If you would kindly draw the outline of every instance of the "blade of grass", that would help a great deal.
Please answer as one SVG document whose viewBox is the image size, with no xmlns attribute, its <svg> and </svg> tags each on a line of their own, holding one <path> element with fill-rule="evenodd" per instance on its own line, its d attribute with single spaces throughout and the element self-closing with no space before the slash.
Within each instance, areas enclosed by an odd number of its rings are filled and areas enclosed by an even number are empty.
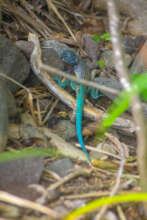
<svg viewBox="0 0 147 220">
<path fill-rule="evenodd" d="M 134 193 L 130 194 L 118 195 L 111 197 L 107 197 L 95 200 L 89 203 L 83 207 L 79 208 L 72 212 L 63 219 L 64 220 L 72 220 L 82 215 L 95 210 L 105 205 L 110 205 L 122 202 L 132 202 L 147 201 L 147 193 Z"/>
<path fill-rule="evenodd" d="M 28 149 L 18 150 L 11 151 L 7 152 L 4 152 L 0 154 L 0 163 L 8 161 L 13 160 L 24 158 L 32 157 L 43 156 L 51 156 L 55 155 L 57 156 L 56 150 L 51 149 L 39 148 L 26 148 Z"/>
</svg>

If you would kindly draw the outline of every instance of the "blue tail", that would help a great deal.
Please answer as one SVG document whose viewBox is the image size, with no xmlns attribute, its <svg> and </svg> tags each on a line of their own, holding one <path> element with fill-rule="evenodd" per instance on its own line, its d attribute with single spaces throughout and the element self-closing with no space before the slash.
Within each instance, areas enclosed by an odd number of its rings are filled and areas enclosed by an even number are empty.
<svg viewBox="0 0 147 220">
<path fill-rule="evenodd" d="M 86 87 L 82 86 L 84 85 L 79 85 L 79 88 L 77 92 L 77 105 L 76 120 L 76 128 L 78 140 L 82 148 L 82 149 L 89 161 L 91 161 L 90 157 L 85 147 L 82 134 L 82 117 L 83 111 L 84 101 L 86 93 Z"/>
</svg>

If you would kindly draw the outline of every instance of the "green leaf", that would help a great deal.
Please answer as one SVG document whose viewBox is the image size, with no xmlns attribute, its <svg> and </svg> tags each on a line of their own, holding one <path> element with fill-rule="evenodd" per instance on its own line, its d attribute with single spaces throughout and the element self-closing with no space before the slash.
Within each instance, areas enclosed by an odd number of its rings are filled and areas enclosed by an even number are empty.
<svg viewBox="0 0 147 220">
<path fill-rule="evenodd" d="M 132 82 L 137 86 L 139 91 L 140 91 L 139 93 L 141 100 L 146 101 L 147 101 L 147 72 L 145 72 L 141 74 L 131 74 L 130 77 Z"/>
<path fill-rule="evenodd" d="M 108 115 L 103 122 L 103 126 L 109 128 L 113 123 L 116 119 L 118 117 L 129 107 L 130 103 L 130 94 L 127 92 L 123 91 L 113 102 L 108 109 L 106 113 Z"/>
<path fill-rule="evenodd" d="M 97 60 L 97 65 L 98 63 L 99 67 L 103 69 L 104 67 L 104 61 L 103 60 L 99 60 L 98 62 Z"/>
<path fill-rule="evenodd" d="M 100 35 L 96 34 L 95 34 L 92 39 L 97 43 L 101 42 L 100 41 Z"/>
<path fill-rule="evenodd" d="M 109 34 L 108 32 L 103 34 L 99 37 L 102 39 L 109 41 L 111 40 L 110 33 Z"/>
</svg>

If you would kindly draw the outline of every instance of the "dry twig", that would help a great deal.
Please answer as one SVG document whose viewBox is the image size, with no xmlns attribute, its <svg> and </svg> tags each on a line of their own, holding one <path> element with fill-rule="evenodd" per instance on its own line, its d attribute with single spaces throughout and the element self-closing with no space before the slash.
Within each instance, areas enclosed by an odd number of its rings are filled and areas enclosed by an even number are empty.
<svg viewBox="0 0 147 220">
<path fill-rule="evenodd" d="M 147 193 L 147 172 L 146 174 L 147 166 L 147 137 L 146 139 L 147 131 L 147 123 L 143 113 L 142 106 L 138 96 L 137 91 L 132 98 L 131 101 L 133 117 L 137 127 L 136 132 L 137 132 L 138 144 L 137 158 L 138 160 L 139 169 L 141 181 L 142 190 Z M 128 75 L 128 70 L 125 65 L 124 58 L 124 54 L 122 50 L 122 46 L 119 27 L 119 17 L 116 5 L 116 1 L 114 0 L 110 0 L 108 1 L 107 2 L 108 8 L 109 20 L 112 44 L 113 45 L 114 57 L 116 71 L 118 72 L 120 79 L 121 84 L 126 91 L 130 92 L 131 90 L 130 81 Z M 147 203 L 145 204 L 145 208 L 144 210 L 147 216 Z"/>
<path fill-rule="evenodd" d="M 60 216 L 54 211 L 49 208 L 46 207 L 38 204 L 34 202 L 32 202 L 26 199 L 22 199 L 18 197 L 3 191 L 0 191 L 0 201 L 7 202 L 5 203 L 10 203 L 14 205 L 16 205 L 20 207 L 30 208 L 36 211 L 40 212 L 49 216 L 53 218 L 56 218 Z"/>
</svg>

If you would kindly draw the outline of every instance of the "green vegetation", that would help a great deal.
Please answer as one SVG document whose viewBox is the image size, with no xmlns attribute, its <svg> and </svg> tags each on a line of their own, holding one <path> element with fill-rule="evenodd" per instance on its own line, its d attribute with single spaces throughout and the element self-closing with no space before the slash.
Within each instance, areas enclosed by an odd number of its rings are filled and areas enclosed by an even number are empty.
<svg viewBox="0 0 147 220">
<path fill-rule="evenodd" d="M 59 155 L 55 149 L 37 148 L 36 148 L 30 147 L 32 148 L 28 148 L 20 150 L 15 150 L 1 153 L 0 156 L 0 163 L 5 162 L 12 160 L 14 160 L 24 158 L 34 157 L 43 156 L 51 157 L 55 156 L 59 156 Z"/>
<path fill-rule="evenodd" d="M 97 63 L 101 69 L 103 69 L 105 64 L 103 60 L 98 60 Z"/>
<path fill-rule="evenodd" d="M 118 195 L 111 197 L 110 196 L 108 197 L 102 198 L 95 200 L 80 208 L 79 208 L 72 212 L 67 216 L 62 220 L 71 220 L 76 219 L 83 214 L 85 214 L 94 210 L 100 208 L 105 205 L 110 205 L 122 202 L 134 202 L 147 201 L 147 193 L 133 193 L 131 194 Z"/>
<path fill-rule="evenodd" d="M 97 43 L 100 43 L 102 41 L 100 40 L 110 41 L 111 40 L 110 35 L 110 33 L 106 32 L 108 33 L 101 34 L 103 35 L 96 34 L 93 36 L 93 40 Z M 102 70 L 104 67 L 104 61 L 102 60 L 98 60 L 97 63 Z"/>
<path fill-rule="evenodd" d="M 110 35 L 110 33 L 106 32 L 108 33 L 101 34 L 103 35 L 96 34 L 93 36 L 93 40 L 97 43 L 100 43 L 101 39 L 102 40 L 110 41 L 111 40 Z"/>
<path fill-rule="evenodd" d="M 142 99 L 142 100 L 146 101 L 147 99 L 147 86 L 146 88 L 147 82 L 147 72 L 143 73 L 145 74 L 139 74 L 132 76 L 131 77 L 132 81 L 131 90 L 129 91 L 125 91 L 121 92 L 119 96 L 116 98 L 112 104 L 108 109 L 106 113 L 107 117 L 104 120 L 102 124 L 102 128 L 103 132 L 110 128 L 110 127 L 116 119 L 118 117 L 124 112 L 127 110 L 130 104 L 130 101 L 133 96 L 137 94 L 139 94 Z M 97 135 L 99 135 L 99 131 L 97 131 Z"/>
<path fill-rule="evenodd" d="M 131 86 L 131 90 L 129 91 L 124 91 L 119 94 L 121 95 L 119 95 L 108 109 L 106 113 L 108 116 L 103 120 L 102 125 L 102 129 L 98 129 L 97 134 L 97 136 L 104 134 L 110 127 L 115 120 L 129 107 L 131 98 L 135 95 L 136 95 L 136 93 L 140 95 L 141 99 L 146 101 L 147 99 L 147 86 L 146 88 L 147 82 L 147 72 L 143 73 L 145 74 L 140 74 L 132 75 L 131 78 L 132 83 Z M 105 205 L 110 205 L 122 202 L 132 202 L 147 201 L 147 193 L 132 193 L 134 194 L 115 195 L 117 196 L 109 197 L 104 197 L 93 201 L 80 208 L 77 209 L 64 218 L 64 220 L 71 220 L 75 219 L 83 214 L 93 211 L 96 209 L 100 208 Z"/>
</svg>

